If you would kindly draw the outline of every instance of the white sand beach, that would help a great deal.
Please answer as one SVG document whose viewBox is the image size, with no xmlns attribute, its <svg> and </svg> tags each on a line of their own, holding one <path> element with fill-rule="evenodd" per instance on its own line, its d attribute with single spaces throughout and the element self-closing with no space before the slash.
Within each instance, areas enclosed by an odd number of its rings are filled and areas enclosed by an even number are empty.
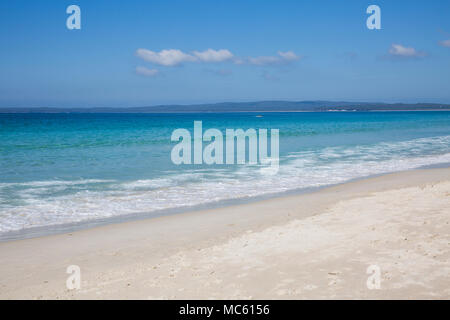
<svg viewBox="0 0 450 320">
<path fill-rule="evenodd" d="M 347 183 L 306 194 L 289 196 L 221 208 L 109 225 L 64 234 L 0 243 L 0 299 L 296 299 L 450 299 L 450 168 L 408 171 Z M 69 290 L 66 286 L 68 265 L 78 265 L 81 271 L 81 289 Z M 381 273 L 380 288 L 370 290 L 367 286 L 367 268 L 372 265 L 378 266 Z"/>
</svg>

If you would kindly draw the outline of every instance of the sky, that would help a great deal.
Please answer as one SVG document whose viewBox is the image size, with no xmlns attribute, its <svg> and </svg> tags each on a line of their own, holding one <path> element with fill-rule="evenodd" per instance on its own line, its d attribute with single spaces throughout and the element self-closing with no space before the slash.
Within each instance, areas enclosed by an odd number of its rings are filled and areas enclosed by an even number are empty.
<svg viewBox="0 0 450 320">
<path fill-rule="evenodd" d="M 0 107 L 126 107 L 165 104 L 183 104 L 265 100 L 330 100 L 341 101 L 450 103 L 450 1 L 360 0 L 330 1 L 201 0 L 121 1 L 9 0 L 0 2 Z M 66 22 L 70 15 L 65 11 L 69 5 L 78 5 L 81 11 L 81 29 L 67 29 Z M 381 11 L 381 29 L 368 30 L 366 21 L 370 15 L 366 11 L 369 5 L 378 5 Z"/>
</svg>

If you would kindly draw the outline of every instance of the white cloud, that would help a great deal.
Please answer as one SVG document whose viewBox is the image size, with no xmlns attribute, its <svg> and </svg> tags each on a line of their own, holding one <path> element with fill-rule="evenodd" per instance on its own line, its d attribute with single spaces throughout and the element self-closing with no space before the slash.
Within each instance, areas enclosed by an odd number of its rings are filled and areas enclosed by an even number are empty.
<svg viewBox="0 0 450 320">
<path fill-rule="evenodd" d="M 294 61 L 300 59 L 300 57 L 296 55 L 293 51 L 289 51 L 285 52 L 278 51 L 278 55 L 283 59 L 287 61 Z"/>
<path fill-rule="evenodd" d="M 153 77 L 151 76 L 155 76 L 160 72 L 156 69 L 149 69 L 145 67 L 141 66 L 137 66 L 139 67 L 136 67 L 136 73 L 140 75 L 148 76 Z"/>
<path fill-rule="evenodd" d="M 277 65 L 289 63 L 299 59 L 302 57 L 296 55 L 293 51 L 278 51 L 276 56 L 262 56 L 243 58 L 234 56 L 229 50 L 225 49 L 215 50 L 210 48 L 204 51 L 194 51 L 191 53 L 186 53 L 177 49 L 166 49 L 156 52 L 146 49 L 140 49 L 136 50 L 136 55 L 140 58 L 148 62 L 159 65 L 169 67 L 176 66 L 186 62 L 194 62 L 213 63 L 231 61 L 236 65 L 249 64 L 262 66 L 269 65 Z M 143 73 L 147 73 L 144 70 Z"/>
<path fill-rule="evenodd" d="M 193 52 L 194 56 L 198 58 L 198 60 L 202 61 L 203 62 L 220 62 L 232 59 L 233 55 L 230 51 L 226 49 L 222 49 L 218 50 L 208 49 L 208 50 L 201 52 L 195 51 Z"/>
<path fill-rule="evenodd" d="M 444 41 L 440 41 L 439 44 L 440 45 L 444 47 L 450 47 L 450 40 L 442 40 Z"/>
<path fill-rule="evenodd" d="M 159 52 L 155 52 L 150 50 L 144 49 L 138 49 L 135 54 L 146 61 L 156 64 L 166 66 L 175 66 L 180 64 L 184 62 L 192 61 L 196 61 L 196 57 L 185 53 L 180 50 L 176 49 L 166 49 Z"/>
<path fill-rule="evenodd" d="M 399 44 L 392 44 L 390 49 L 389 50 L 389 54 L 392 56 L 396 57 L 413 58 L 418 58 L 426 56 L 426 53 L 419 51 L 418 52 L 415 48 L 409 47 L 405 47 Z"/>
<path fill-rule="evenodd" d="M 281 52 L 283 51 L 278 51 L 278 56 L 266 56 L 252 57 L 248 58 L 248 62 L 251 64 L 256 65 L 273 65 L 291 62 L 300 59 L 300 57 L 296 55 L 293 51 Z"/>
</svg>

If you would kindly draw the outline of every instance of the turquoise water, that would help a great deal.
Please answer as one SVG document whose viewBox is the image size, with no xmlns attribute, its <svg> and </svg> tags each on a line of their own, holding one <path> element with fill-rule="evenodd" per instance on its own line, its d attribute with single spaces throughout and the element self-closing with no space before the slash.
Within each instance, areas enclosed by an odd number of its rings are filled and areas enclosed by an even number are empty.
<svg viewBox="0 0 450 320">
<path fill-rule="evenodd" d="M 328 185 L 377 174 L 412 169 L 424 166 L 450 163 L 450 112 L 337 112 L 333 113 L 262 113 L 258 117 L 253 113 L 211 114 L 0 114 L 0 234 L 37 227 L 50 226 L 130 215 L 138 215 L 163 210 L 215 203 L 222 201 L 247 198 Z M 175 128 L 186 128 L 192 132 L 194 120 L 203 120 L 203 129 L 216 128 L 225 133 L 226 128 L 242 129 L 255 128 L 280 129 L 280 169 L 275 176 L 262 175 L 259 166 L 241 165 L 174 165 L 169 157 L 175 143 L 169 140 Z"/>
</svg>

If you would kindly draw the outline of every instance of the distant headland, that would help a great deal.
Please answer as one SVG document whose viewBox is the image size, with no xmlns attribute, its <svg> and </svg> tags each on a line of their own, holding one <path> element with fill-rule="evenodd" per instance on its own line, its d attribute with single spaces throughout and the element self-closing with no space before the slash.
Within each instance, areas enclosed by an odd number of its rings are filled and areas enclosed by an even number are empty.
<svg viewBox="0 0 450 320">
<path fill-rule="evenodd" d="M 120 107 L 116 108 L 102 107 L 87 107 L 69 108 L 47 107 L 8 107 L 0 108 L 0 113 L 215 113 L 238 112 L 323 112 L 382 111 L 450 111 L 450 104 L 424 103 L 382 103 L 331 101 L 257 101 L 253 102 L 227 102 L 208 104 L 176 105 L 161 105 L 137 107 Z"/>
</svg>

